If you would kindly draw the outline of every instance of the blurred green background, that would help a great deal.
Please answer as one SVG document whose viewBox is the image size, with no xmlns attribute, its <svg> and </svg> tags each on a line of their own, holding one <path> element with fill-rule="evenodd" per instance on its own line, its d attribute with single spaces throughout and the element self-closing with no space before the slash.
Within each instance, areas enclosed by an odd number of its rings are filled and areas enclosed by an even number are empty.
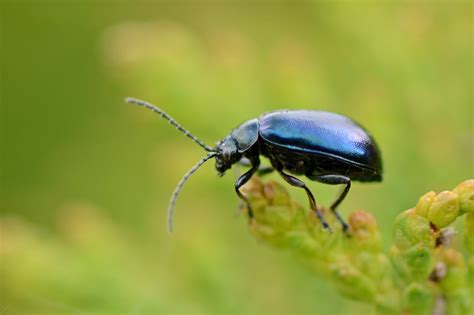
<svg viewBox="0 0 474 315">
<path fill-rule="evenodd" d="M 65 314 L 86 313 L 131 314 L 222 313 L 273 314 L 366 314 L 369 307 L 340 298 L 330 286 L 299 265 L 292 257 L 259 244 L 247 231 L 245 218 L 236 216 L 237 199 L 233 191 L 234 172 L 218 179 L 212 162 L 201 168 L 185 187 L 177 203 L 174 234 L 166 233 L 166 208 L 173 188 L 184 173 L 204 155 L 204 151 L 150 111 L 123 104 L 124 96 L 139 97 L 159 105 L 200 138 L 212 145 L 243 121 L 267 111 L 283 108 L 321 109 L 342 113 L 355 119 L 372 131 L 382 150 L 386 170 L 383 184 L 355 184 L 341 208 L 344 215 L 360 207 L 375 214 L 388 245 L 394 216 L 414 204 L 425 191 L 451 189 L 462 180 L 473 177 L 473 5 L 469 2 L 321 2 L 269 3 L 198 1 L 2 1 L 0 5 L 1 31 L 1 195 L 1 314 Z M 311 182 L 310 186 L 322 204 L 328 205 L 340 189 Z M 307 202 L 303 192 L 288 189 L 303 203 Z"/>
</svg>

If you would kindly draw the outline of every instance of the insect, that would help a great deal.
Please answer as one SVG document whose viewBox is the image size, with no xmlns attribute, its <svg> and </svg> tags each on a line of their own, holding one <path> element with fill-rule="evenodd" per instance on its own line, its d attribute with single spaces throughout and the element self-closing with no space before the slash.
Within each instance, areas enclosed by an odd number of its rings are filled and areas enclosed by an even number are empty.
<svg viewBox="0 0 474 315">
<path fill-rule="evenodd" d="M 305 190 L 311 209 L 321 222 L 324 228 L 332 232 L 322 213 L 317 207 L 314 195 L 303 181 L 293 175 L 304 175 L 310 180 L 332 185 L 345 185 L 341 193 L 330 207 L 346 232 L 348 226 L 338 212 L 337 208 L 350 190 L 351 181 L 370 182 L 381 182 L 383 170 L 380 151 L 373 137 L 360 125 L 349 118 L 335 113 L 310 110 L 281 110 L 263 114 L 258 118 L 250 119 L 237 127 L 214 147 L 210 147 L 189 132 L 158 107 L 144 101 L 127 97 L 127 102 L 151 109 L 169 122 L 209 153 L 187 172 L 178 184 L 171 198 L 168 210 L 168 229 L 172 230 L 173 210 L 179 193 L 185 183 L 194 172 L 207 161 L 214 158 L 216 171 L 222 177 L 234 164 L 249 160 L 250 169 L 239 177 L 235 183 L 235 193 L 247 204 L 249 219 L 253 217 L 252 209 L 245 196 L 240 192 L 240 188 L 257 172 L 266 173 L 274 170 L 278 172 L 285 181 L 291 185 Z M 260 155 L 269 159 L 272 168 L 260 169 Z"/>
</svg>

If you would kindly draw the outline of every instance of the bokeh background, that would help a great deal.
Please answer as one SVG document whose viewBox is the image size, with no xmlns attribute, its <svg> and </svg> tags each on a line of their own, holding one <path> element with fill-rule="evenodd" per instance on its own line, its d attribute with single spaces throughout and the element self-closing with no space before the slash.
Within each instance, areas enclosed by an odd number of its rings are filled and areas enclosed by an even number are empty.
<svg viewBox="0 0 474 315">
<path fill-rule="evenodd" d="M 341 208 L 344 215 L 360 207 L 374 214 L 389 245 L 392 222 L 398 213 L 414 205 L 418 196 L 429 190 L 448 190 L 464 179 L 473 178 L 473 5 L 469 2 L 354 2 L 344 1 L 263 3 L 202 1 L 2 1 L 0 5 L 1 31 L 0 61 L 1 65 L 1 289 L 0 314 L 83 314 L 94 313 L 123 314 L 231 313 L 264 314 L 367 314 L 369 307 L 343 299 L 327 284 L 313 275 L 287 254 L 264 246 L 249 235 L 244 217 L 235 215 L 238 202 L 233 190 L 234 173 L 230 172 L 223 178 L 217 178 L 213 163 L 205 164 L 186 185 L 177 204 L 175 233 L 166 233 L 166 209 L 170 195 L 181 176 L 204 155 L 204 151 L 150 111 L 123 104 L 124 96 L 136 96 L 159 105 L 204 141 L 212 145 L 240 123 L 263 112 L 283 108 L 325 109 L 353 117 L 371 131 L 382 149 L 386 176 L 381 184 L 355 184 Z M 312 183 L 311 187 L 322 204 L 329 204 L 340 189 Z M 305 193 L 289 189 L 297 199 L 306 204 Z"/>
</svg>

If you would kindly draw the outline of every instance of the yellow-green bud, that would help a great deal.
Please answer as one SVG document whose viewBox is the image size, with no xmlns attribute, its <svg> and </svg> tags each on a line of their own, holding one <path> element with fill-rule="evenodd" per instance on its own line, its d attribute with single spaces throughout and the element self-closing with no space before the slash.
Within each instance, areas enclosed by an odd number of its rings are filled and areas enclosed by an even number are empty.
<svg viewBox="0 0 474 315">
<path fill-rule="evenodd" d="M 351 234 L 353 237 L 364 238 L 372 237 L 378 233 L 377 225 L 372 215 L 362 210 L 359 210 L 352 212 L 349 218 L 349 224 L 351 228 Z"/>
<path fill-rule="evenodd" d="M 266 183 L 264 183 L 262 189 L 263 195 L 268 202 L 268 203 L 272 205 L 276 205 L 289 206 L 291 202 L 291 199 L 289 194 L 285 188 L 280 184 L 274 181 L 270 181 Z"/>
<path fill-rule="evenodd" d="M 296 211 L 292 207 L 288 206 L 280 206 L 275 205 L 273 206 L 267 205 L 265 208 L 265 222 L 270 225 L 276 230 L 280 230 L 282 231 L 287 230 L 290 226 L 294 218 Z"/>
<path fill-rule="evenodd" d="M 429 208 L 427 218 L 439 229 L 445 227 L 454 222 L 458 215 L 459 211 L 459 199 L 458 195 L 449 191 L 445 191 L 440 193 L 434 198 L 433 202 Z"/>
<path fill-rule="evenodd" d="M 359 251 L 359 252 L 349 256 L 352 263 L 358 270 L 368 277 L 372 279 L 377 282 L 380 286 L 387 285 L 390 281 L 389 277 L 391 276 L 390 270 L 392 266 L 389 260 L 386 255 L 379 253 L 373 253 L 366 251 Z"/>
<path fill-rule="evenodd" d="M 419 200 L 415 208 L 415 212 L 419 215 L 425 217 L 427 217 L 428 213 L 428 211 L 436 195 L 435 191 L 431 191 L 422 196 Z"/>
<path fill-rule="evenodd" d="M 417 214 L 414 209 L 410 209 L 400 214 L 397 218 L 395 224 L 394 237 L 395 245 L 401 249 L 407 249 L 420 242 L 424 243 L 428 245 L 434 245 L 434 233 L 431 228 L 429 220 Z"/>
<path fill-rule="evenodd" d="M 430 248 L 423 245 L 415 246 L 404 253 L 403 258 L 408 268 L 410 269 L 411 279 L 418 280 L 422 280 L 428 278 L 429 275 L 433 268 L 433 264 L 432 253 Z"/>
<path fill-rule="evenodd" d="M 467 274 L 465 268 L 457 267 L 450 267 L 445 277 L 440 283 L 440 285 L 444 292 L 448 293 L 446 294 L 454 293 L 461 288 L 465 287 L 466 286 Z"/>
<path fill-rule="evenodd" d="M 463 288 L 456 291 L 455 293 L 449 294 L 447 306 L 444 314 L 472 315 L 472 296 L 467 288 Z"/>
<path fill-rule="evenodd" d="M 321 244 L 315 240 L 310 236 L 308 232 L 301 230 L 297 230 L 295 231 L 290 231 L 285 234 L 284 240 L 288 247 L 292 249 L 296 253 L 306 258 L 317 257 L 324 257 L 324 253 L 321 248 Z"/>
<path fill-rule="evenodd" d="M 405 288 L 403 292 L 404 308 L 411 311 L 408 312 L 413 315 L 420 315 L 429 314 L 432 308 L 433 302 L 433 296 L 431 290 L 424 286 L 419 283 L 413 282 Z"/>
<path fill-rule="evenodd" d="M 447 268 L 454 267 L 460 267 L 464 268 L 464 264 L 465 266 L 463 255 L 459 252 L 452 248 L 446 248 L 441 251 L 440 256 L 441 260 L 449 267 Z"/>
<path fill-rule="evenodd" d="M 331 266 L 331 277 L 338 290 L 343 294 L 351 298 L 369 302 L 373 300 L 376 294 L 376 290 L 375 283 L 355 268 L 352 265 L 349 261 L 340 261 L 340 262 Z"/>
<path fill-rule="evenodd" d="M 395 315 L 399 315 L 401 312 L 397 311 L 400 307 L 400 301 L 399 303 L 400 296 L 398 291 L 394 290 L 390 290 L 381 294 L 377 294 L 375 301 L 375 314 Z"/>
<path fill-rule="evenodd" d="M 456 187 L 453 191 L 455 193 L 459 196 L 460 210 L 462 212 L 474 212 L 474 179 L 470 179 L 463 182 Z"/>
<path fill-rule="evenodd" d="M 379 233 L 377 225 L 375 220 L 373 216 L 366 212 L 361 210 L 357 210 L 352 213 L 349 218 L 349 222 L 351 238 L 350 241 L 356 242 L 358 250 L 364 248 L 370 250 L 375 251 L 379 250 L 381 246 L 381 242 Z"/>
<path fill-rule="evenodd" d="M 444 248 L 440 253 L 440 259 L 446 264 L 447 268 L 447 272 L 445 277 L 441 280 L 440 284 L 444 292 L 448 293 L 454 293 L 460 288 L 465 287 L 466 275 L 466 271 L 464 259 L 462 254 L 454 249 L 450 248 Z"/>
<path fill-rule="evenodd" d="M 429 275 L 433 269 L 434 262 L 432 254 L 431 248 L 422 244 L 418 244 L 407 250 L 403 251 L 394 246 L 391 249 L 390 253 L 394 269 L 403 280 L 408 283 L 415 281 L 422 281 L 428 278 Z"/>
<path fill-rule="evenodd" d="M 257 222 L 254 220 L 249 226 L 250 231 L 254 234 L 257 238 L 262 239 L 276 246 L 281 246 L 281 239 L 277 236 L 279 236 L 277 232 L 273 229 L 273 227 Z"/>
</svg>

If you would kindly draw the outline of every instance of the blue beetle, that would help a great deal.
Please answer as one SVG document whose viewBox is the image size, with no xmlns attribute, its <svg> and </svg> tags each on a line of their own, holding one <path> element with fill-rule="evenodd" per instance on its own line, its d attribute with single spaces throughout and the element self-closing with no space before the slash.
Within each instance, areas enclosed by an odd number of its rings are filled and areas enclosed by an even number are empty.
<svg viewBox="0 0 474 315">
<path fill-rule="evenodd" d="M 209 153 L 202 159 L 181 179 L 172 196 L 168 211 L 169 230 L 172 230 L 173 209 L 178 195 L 187 179 L 205 162 L 212 158 L 216 160 L 215 168 L 221 176 L 236 163 L 250 162 L 250 169 L 239 177 L 235 184 L 236 194 L 247 204 L 249 219 L 253 217 L 252 210 L 245 196 L 240 192 L 240 188 L 257 172 L 264 173 L 276 170 L 288 184 L 305 190 L 312 210 L 320 220 L 324 228 L 332 230 L 317 207 L 315 197 L 304 182 L 293 175 L 303 175 L 312 180 L 331 185 L 345 184 L 342 192 L 332 204 L 330 208 L 347 232 L 348 226 L 336 210 L 351 188 L 351 181 L 372 182 L 381 182 L 383 170 L 380 151 L 374 139 L 362 126 L 345 116 L 329 112 L 309 110 L 282 110 L 266 113 L 257 118 L 246 121 L 235 129 L 213 148 L 205 144 L 185 129 L 161 109 L 142 100 L 127 98 L 127 102 L 146 107 L 159 114 L 187 136 L 204 148 Z M 267 157 L 273 167 L 260 169 L 260 155 Z"/>
</svg>

